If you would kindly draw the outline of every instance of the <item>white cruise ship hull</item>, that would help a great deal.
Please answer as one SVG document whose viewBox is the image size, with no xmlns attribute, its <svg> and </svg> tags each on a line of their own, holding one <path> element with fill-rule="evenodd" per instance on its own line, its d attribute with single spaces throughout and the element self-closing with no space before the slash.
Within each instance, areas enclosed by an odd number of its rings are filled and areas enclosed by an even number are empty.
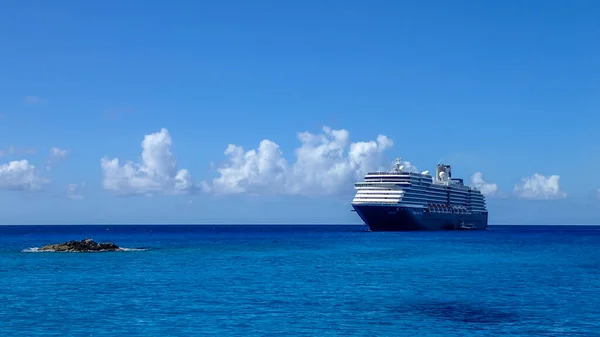
<svg viewBox="0 0 600 337">
<path fill-rule="evenodd" d="M 442 212 L 430 212 L 426 208 L 394 205 L 386 205 L 352 204 L 353 208 L 367 226 L 373 231 L 412 231 L 435 230 L 457 230 L 466 229 L 485 230 L 488 225 L 488 218 L 487 213 L 481 214 Z"/>
</svg>

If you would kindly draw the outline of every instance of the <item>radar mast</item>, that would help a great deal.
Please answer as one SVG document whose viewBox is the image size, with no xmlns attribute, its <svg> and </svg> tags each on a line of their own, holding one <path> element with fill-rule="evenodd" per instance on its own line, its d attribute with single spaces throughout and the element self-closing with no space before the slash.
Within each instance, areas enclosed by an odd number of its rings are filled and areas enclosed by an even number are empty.
<svg viewBox="0 0 600 337">
<path fill-rule="evenodd" d="M 402 163 L 402 159 L 399 157 L 395 159 L 394 164 L 393 171 L 396 172 L 402 172 L 404 167 L 403 167 Z"/>
</svg>

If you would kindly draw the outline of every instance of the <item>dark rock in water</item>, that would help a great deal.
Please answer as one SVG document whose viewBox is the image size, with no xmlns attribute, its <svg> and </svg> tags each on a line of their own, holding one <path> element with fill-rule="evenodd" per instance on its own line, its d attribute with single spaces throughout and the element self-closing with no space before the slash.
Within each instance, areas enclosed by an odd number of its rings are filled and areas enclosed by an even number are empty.
<svg viewBox="0 0 600 337">
<path fill-rule="evenodd" d="M 85 239 L 80 241 L 71 241 L 59 244 L 53 244 L 42 247 L 37 251 L 45 251 L 68 252 L 90 252 L 113 251 L 118 251 L 122 249 L 113 243 L 98 243 L 90 239 Z"/>
</svg>

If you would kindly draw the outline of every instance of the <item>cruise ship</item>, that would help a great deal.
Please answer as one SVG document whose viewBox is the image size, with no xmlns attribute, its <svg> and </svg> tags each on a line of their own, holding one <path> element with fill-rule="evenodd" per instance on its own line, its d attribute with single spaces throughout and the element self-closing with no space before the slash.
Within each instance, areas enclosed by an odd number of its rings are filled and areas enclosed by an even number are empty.
<svg viewBox="0 0 600 337">
<path fill-rule="evenodd" d="M 473 187 L 465 185 L 462 179 L 452 177 L 450 165 L 437 164 L 435 177 L 431 176 L 427 170 L 421 173 L 408 171 L 402 163 L 401 159 L 397 158 L 391 171 L 368 172 L 363 181 L 355 183 L 356 194 L 352 202 L 353 209 L 372 231 L 406 231 L 429 230 L 455 230 L 466 229 L 485 230 L 488 225 L 488 215 L 485 198 L 480 191 Z"/>
</svg>

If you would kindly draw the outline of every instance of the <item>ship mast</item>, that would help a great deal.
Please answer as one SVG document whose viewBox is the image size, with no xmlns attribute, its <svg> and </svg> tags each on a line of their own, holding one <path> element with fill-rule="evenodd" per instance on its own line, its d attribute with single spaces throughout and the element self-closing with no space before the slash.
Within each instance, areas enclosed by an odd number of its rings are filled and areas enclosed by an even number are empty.
<svg viewBox="0 0 600 337">
<path fill-rule="evenodd" d="M 403 170 L 402 160 L 399 156 L 398 158 L 396 158 L 394 163 L 393 172 L 402 172 Z"/>
</svg>

